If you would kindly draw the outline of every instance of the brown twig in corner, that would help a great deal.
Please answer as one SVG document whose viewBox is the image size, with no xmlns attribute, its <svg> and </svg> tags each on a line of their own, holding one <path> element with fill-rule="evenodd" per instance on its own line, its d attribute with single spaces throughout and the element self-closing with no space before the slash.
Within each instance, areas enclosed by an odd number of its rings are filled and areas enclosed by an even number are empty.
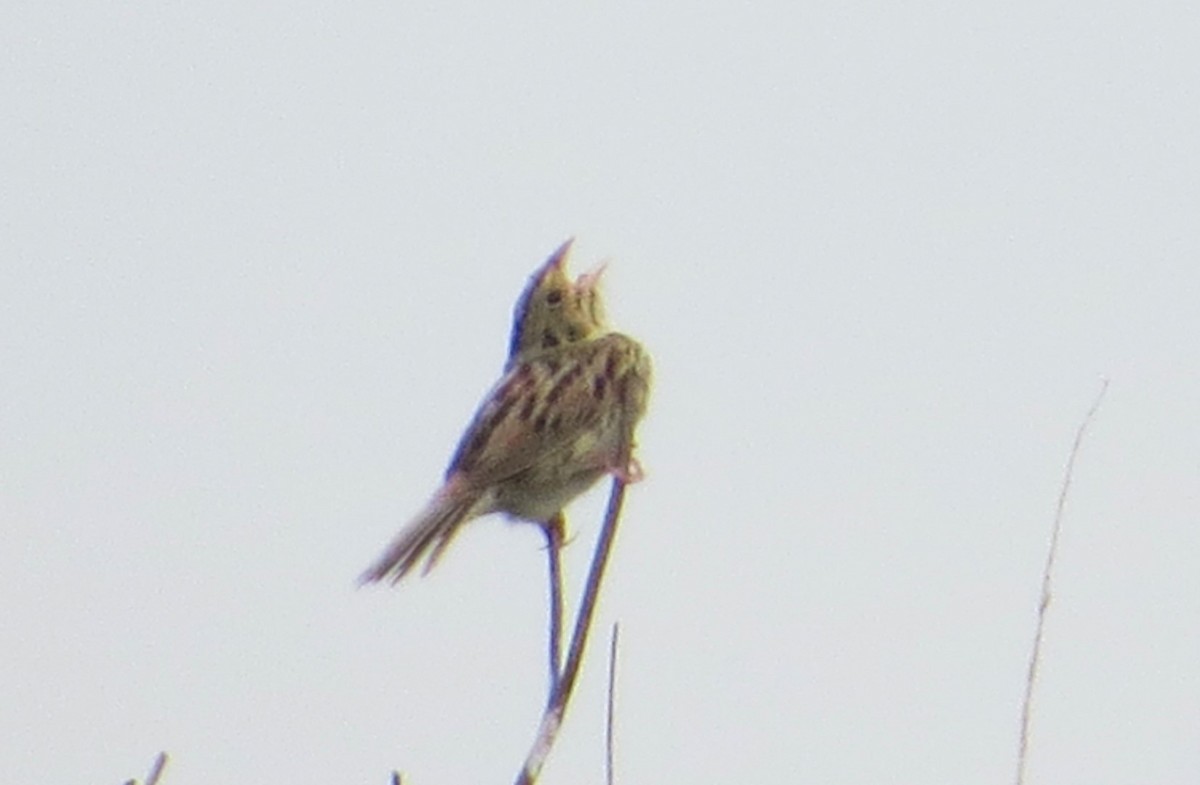
<svg viewBox="0 0 1200 785">
<path fill-rule="evenodd" d="M 582 600 L 561 677 L 554 684 L 533 745 L 515 781 L 517 785 L 532 785 L 537 779 L 557 735 L 580 668 L 603 577 L 615 537 L 625 490 L 625 482 L 619 477 L 614 477 L 607 510 L 588 575 Z M 620 465 L 628 465 L 629 449 L 623 451 L 624 460 Z"/>
<path fill-rule="evenodd" d="M 1108 387 L 1108 379 L 1103 379 L 1100 391 L 1078 428 L 1068 460 L 1057 504 L 1050 543 L 1042 575 L 1041 594 L 1038 610 L 1036 628 L 1028 668 L 1022 707 L 1016 778 L 1016 785 L 1024 785 L 1027 763 L 1032 700 L 1040 664 L 1040 656 L 1046 617 L 1052 596 L 1053 571 L 1056 558 L 1066 500 L 1073 476 L 1074 465 L 1085 433 L 1102 401 Z"/>
<path fill-rule="evenodd" d="M 606 757 L 606 785 L 614 785 L 615 781 L 614 766 L 614 728 L 617 658 L 619 634 L 619 623 L 614 622 L 610 641 L 607 699 L 605 747 Z"/>
<path fill-rule="evenodd" d="M 565 518 L 560 511 L 542 526 L 546 539 L 549 585 L 549 685 L 548 696 L 552 695 L 558 680 L 560 668 L 562 663 L 561 650 L 563 611 L 562 599 L 563 587 L 561 568 L 561 551 L 565 536 Z"/>
</svg>

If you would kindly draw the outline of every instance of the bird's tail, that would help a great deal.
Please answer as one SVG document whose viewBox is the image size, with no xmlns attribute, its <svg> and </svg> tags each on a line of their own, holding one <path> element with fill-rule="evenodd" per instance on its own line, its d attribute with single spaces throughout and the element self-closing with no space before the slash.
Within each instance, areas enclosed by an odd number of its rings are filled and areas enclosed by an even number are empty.
<svg viewBox="0 0 1200 785">
<path fill-rule="evenodd" d="M 462 524 L 473 516 L 473 508 L 478 498 L 476 494 L 447 493 L 439 492 L 424 510 L 399 533 L 376 562 L 359 577 L 359 585 L 387 580 L 395 585 L 423 558 L 427 557 L 423 572 L 427 573 L 436 563 Z"/>
</svg>

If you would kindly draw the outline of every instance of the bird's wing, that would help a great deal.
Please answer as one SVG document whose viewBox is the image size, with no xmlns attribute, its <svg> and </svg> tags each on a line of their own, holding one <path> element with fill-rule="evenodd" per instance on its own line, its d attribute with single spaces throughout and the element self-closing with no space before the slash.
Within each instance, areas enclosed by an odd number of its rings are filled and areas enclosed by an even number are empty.
<svg viewBox="0 0 1200 785">
<path fill-rule="evenodd" d="M 564 451 L 569 451 L 589 429 L 595 428 L 613 407 L 613 385 L 605 376 L 607 353 L 614 347 L 602 340 L 569 346 L 560 351 L 534 358 L 511 369 L 496 386 L 482 404 L 461 440 L 447 473 L 462 472 L 476 488 L 489 485 L 513 476 Z"/>
</svg>

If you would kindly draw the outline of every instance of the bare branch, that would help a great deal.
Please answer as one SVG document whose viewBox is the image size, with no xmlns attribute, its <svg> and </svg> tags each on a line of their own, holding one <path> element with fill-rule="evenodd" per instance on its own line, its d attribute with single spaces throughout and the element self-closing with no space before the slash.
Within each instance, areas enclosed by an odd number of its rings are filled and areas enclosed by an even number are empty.
<svg viewBox="0 0 1200 785">
<path fill-rule="evenodd" d="M 614 622 L 610 639 L 608 679 L 605 746 L 606 756 L 606 785 L 614 785 L 615 780 L 614 769 L 614 728 L 617 658 L 619 634 L 619 623 Z"/>
<path fill-rule="evenodd" d="M 1103 378 L 1101 389 L 1077 430 L 1069 456 L 1057 504 L 1050 543 L 1042 576 L 1041 595 L 1038 610 L 1036 629 L 1029 661 L 1022 706 L 1016 778 L 1016 785 L 1024 785 L 1027 764 L 1032 701 L 1041 661 L 1041 650 L 1047 613 L 1052 597 L 1053 574 L 1067 496 L 1072 480 L 1075 462 L 1085 433 L 1105 395 L 1110 381 Z"/>
<path fill-rule="evenodd" d="M 587 579 L 579 613 L 577 617 L 563 673 L 554 685 L 534 743 L 515 781 L 518 785 L 532 785 L 537 779 L 556 737 L 579 672 L 603 577 L 615 538 L 626 485 L 621 476 L 615 476 L 605 517 Z M 622 451 L 623 461 L 618 465 L 628 465 L 629 447 Z"/>
</svg>

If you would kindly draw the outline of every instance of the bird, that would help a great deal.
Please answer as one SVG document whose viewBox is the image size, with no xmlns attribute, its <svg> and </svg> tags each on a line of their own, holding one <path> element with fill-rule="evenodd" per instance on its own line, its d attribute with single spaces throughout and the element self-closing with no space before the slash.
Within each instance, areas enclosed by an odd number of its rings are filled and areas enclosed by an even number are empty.
<svg viewBox="0 0 1200 785">
<path fill-rule="evenodd" d="M 597 337 L 605 327 L 605 316 L 602 299 L 597 285 L 604 268 L 604 264 L 582 275 L 573 284 L 564 269 L 573 244 L 572 238 L 565 241 L 531 277 L 515 306 L 506 371 L 520 361 L 541 352 L 554 350 L 564 345 Z"/>
<path fill-rule="evenodd" d="M 572 244 L 569 239 L 532 275 L 515 308 L 508 355 L 501 378 L 483 400 L 458 443 L 441 485 L 424 508 L 400 531 L 374 563 L 360 576 L 360 584 L 389 581 L 396 584 L 424 560 L 422 575 L 430 572 L 465 523 L 491 513 L 503 513 L 511 518 L 549 525 L 567 504 L 609 474 L 631 483 L 642 479 L 641 465 L 632 456 L 635 428 L 646 412 L 652 377 L 652 360 L 638 341 L 608 328 L 597 286 L 602 268 L 581 276 L 572 284 L 564 268 Z"/>
</svg>

